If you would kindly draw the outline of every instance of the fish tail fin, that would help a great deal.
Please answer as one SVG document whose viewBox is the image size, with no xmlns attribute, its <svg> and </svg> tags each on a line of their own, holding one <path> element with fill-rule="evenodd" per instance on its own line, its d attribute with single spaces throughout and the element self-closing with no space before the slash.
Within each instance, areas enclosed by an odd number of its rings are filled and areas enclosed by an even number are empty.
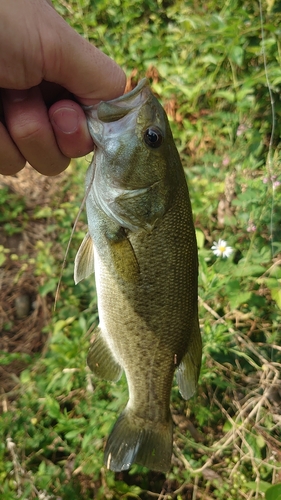
<svg viewBox="0 0 281 500">
<path fill-rule="evenodd" d="M 156 471 L 165 472 L 169 471 L 171 464 L 171 460 L 173 441 L 173 424 L 171 414 L 168 421 L 164 423 L 156 423 L 148 422 L 143 419 L 136 416 L 130 411 L 125 409 L 115 424 L 106 444 L 104 459 L 105 464 L 107 468 L 117 472 L 129 469 L 132 464 L 136 463 Z"/>
</svg>

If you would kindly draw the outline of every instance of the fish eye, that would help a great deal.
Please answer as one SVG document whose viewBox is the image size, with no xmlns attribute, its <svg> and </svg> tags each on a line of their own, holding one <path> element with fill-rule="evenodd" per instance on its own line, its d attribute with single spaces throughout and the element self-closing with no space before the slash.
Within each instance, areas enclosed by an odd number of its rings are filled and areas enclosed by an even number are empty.
<svg viewBox="0 0 281 500">
<path fill-rule="evenodd" d="M 163 136 L 159 129 L 155 127 L 150 127 L 145 131 L 144 136 L 144 140 L 147 145 L 151 148 L 155 149 L 161 146 L 163 138 Z"/>
</svg>

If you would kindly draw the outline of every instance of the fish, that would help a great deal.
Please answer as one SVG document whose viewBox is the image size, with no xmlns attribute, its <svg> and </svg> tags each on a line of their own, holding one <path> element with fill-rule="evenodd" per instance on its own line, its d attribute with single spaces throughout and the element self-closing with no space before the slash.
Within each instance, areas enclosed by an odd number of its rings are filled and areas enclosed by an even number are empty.
<svg viewBox="0 0 281 500">
<path fill-rule="evenodd" d="M 133 90 L 111 101 L 102 101 L 98 105 L 84 107 L 89 130 L 95 145 L 94 156 L 86 175 L 86 205 L 88 231 L 76 255 L 74 269 L 75 284 L 95 272 L 99 321 L 88 354 L 87 362 L 94 375 L 102 379 L 117 382 L 124 371 L 130 393 L 127 405 L 117 420 L 106 443 L 104 457 L 106 467 L 114 471 L 126 471 L 134 463 L 165 473 L 170 470 L 173 445 L 173 424 L 170 406 L 170 398 L 174 375 L 177 369 L 177 383 L 182 397 L 187 400 L 195 393 L 201 366 L 202 344 L 198 318 L 198 263 L 196 239 L 189 193 L 184 172 L 165 111 L 153 93 L 147 79 L 142 79 Z"/>
</svg>

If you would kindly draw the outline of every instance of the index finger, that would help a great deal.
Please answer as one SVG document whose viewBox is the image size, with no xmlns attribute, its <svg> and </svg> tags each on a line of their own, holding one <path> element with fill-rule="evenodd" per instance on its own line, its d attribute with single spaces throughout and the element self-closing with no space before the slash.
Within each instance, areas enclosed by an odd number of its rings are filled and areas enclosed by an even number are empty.
<svg viewBox="0 0 281 500">
<path fill-rule="evenodd" d="M 77 97 L 80 103 L 88 105 L 93 104 L 102 100 L 110 100 L 123 94 L 126 82 L 126 76 L 122 69 L 110 58 L 86 40 L 76 32 L 60 17 L 56 13 L 47 3 L 45 7 L 49 9 L 49 17 L 56 16 L 52 25 L 54 28 L 50 30 L 50 24 L 42 33 L 42 37 L 48 37 L 48 43 L 42 42 L 45 49 L 44 57 L 45 63 L 45 70 L 44 79 L 48 81 L 55 82 L 68 90 Z"/>
</svg>

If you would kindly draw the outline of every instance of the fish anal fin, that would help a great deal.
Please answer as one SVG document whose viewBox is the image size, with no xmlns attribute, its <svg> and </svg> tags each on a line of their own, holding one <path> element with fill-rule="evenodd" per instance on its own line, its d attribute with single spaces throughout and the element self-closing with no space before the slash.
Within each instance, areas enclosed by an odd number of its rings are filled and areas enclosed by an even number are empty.
<svg viewBox="0 0 281 500">
<path fill-rule="evenodd" d="M 194 334 L 187 353 L 184 356 L 178 368 L 177 373 L 177 381 L 179 386 L 179 390 L 183 398 L 187 400 L 193 396 L 197 388 L 197 384 L 200 372 L 202 353 L 202 342 L 200 332 L 199 325 L 196 325 L 195 333 Z"/>
<path fill-rule="evenodd" d="M 102 334 L 101 330 L 98 326 L 95 331 L 95 338 L 92 344 L 91 344 L 87 358 L 87 362 L 89 367 L 96 377 L 110 381 L 117 381 L 120 379 L 123 370 L 121 366 L 116 360 L 113 355 L 107 343 Z"/>
<path fill-rule="evenodd" d="M 173 425 L 171 415 L 168 422 L 159 424 L 149 422 L 148 424 L 142 419 L 134 419 L 132 413 L 125 409 L 115 424 L 106 444 L 104 462 L 107 468 L 117 472 L 129 469 L 133 463 L 136 463 L 156 471 L 165 472 L 169 471 L 171 465 L 171 461 L 173 437 Z"/>
<path fill-rule="evenodd" d="M 87 277 L 94 272 L 94 248 L 92 239 L 89 233 L 87 233 L 83 240 L 77 253 L 75 258 L 74 269 L 74 278 L 75 284 L 79 283 L 82 280 Z"/>
</svg>

